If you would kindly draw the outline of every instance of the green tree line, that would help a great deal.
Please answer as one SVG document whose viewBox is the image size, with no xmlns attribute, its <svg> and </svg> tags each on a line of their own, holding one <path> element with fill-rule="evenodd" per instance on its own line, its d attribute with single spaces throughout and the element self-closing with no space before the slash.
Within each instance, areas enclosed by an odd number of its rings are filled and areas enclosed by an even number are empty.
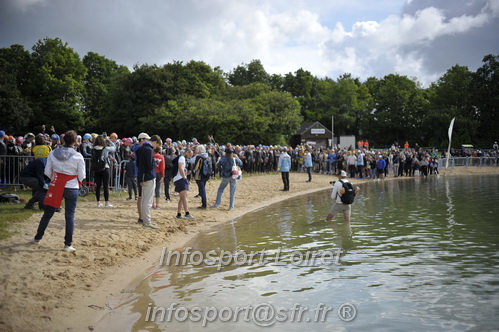
<svg viewBox="0 0 499 332">
<path fill-rule="evenodd" d="M 499 55 L 486 55 L 480 68 L 473 72 L 465 66 L 455 65 L 426 89 L 414 78 L 396 74 L 389 74 L 382 78 L 370 77 L 363 82 L 347 73 L 336 79 L 327 77 L 319 78 L 302 68 L 284 75 L 268 74 L 259 60 L 240 65 L 227 73 L 217 67 L 213 68 L 201 61 L 175 62 L 162 65 L 135 65 L 132 70 L 92 51 L 82 58 L 60 38 L 46 38 L 33 45 L 31 52 L 16 44 L 0 50 L 0 128 L 8 132 L 19 133 L 40 130 L 42 125 L 54 125 L 57 130 L 75 129 L 81 132 L 115 131 L 122 136 L 131 136 L 144 131 L 174 138 L 198 137 L 203 142 L 208 135 L 214 135 L 218 142 L 278 144 L 285 144 L 304 121 L 308 122 L 319 121 L 331 130 L 331 117 L 334 117 L 336 135 L 355 135 L 378 146 L 388 146 L 395 141 L 402 143 L 407 140 L 420 145 L 442 147 L 447 145 L 447 129 L 452 118 L 456 117 L 453 140 L 453 146 L 469 143 L 488 148 L 498 138 L 499 74 Z"/>
</svg>

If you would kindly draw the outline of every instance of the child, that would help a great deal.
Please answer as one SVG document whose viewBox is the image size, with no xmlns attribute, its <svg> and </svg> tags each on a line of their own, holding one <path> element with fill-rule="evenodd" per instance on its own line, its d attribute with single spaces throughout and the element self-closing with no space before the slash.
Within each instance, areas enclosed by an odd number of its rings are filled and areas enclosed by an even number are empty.
<svg viewBox="0 0 499 332">
<path fill-rule="evenodd" d="M 133 190 L 135 198 L 136 201 L 137 199 L 137 171 L 136 166 L 134 161 L 135 155 L 135 153 L 131 153 L 128 161 L 125 166 L 125 178 L 128 190 L 129 198 L 128 196 L 127 200 L 131 200 L 132 198 L 132 190 Z"/>
</svg>

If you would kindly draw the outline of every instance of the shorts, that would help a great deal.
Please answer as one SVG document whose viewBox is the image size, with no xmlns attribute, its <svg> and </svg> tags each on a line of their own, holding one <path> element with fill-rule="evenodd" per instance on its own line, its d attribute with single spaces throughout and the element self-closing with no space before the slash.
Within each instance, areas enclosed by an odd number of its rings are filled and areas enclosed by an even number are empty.
<svg viewBox="0 0 499 332">
<path fill-rule="evenodd" d="M 185 190 L 189 190 L 189 184 L 187 180 L 187 179 L 182 178 L 174 182 L 175 188 L 175 192 L 179 193 Z"/>
<path fill-rule="evenodd" d="M 334 216 L 338 215 L 341 211 L 342 212 L 345 217 L 349 217 L 351 214 L 351 204 L 347 204 L 339 203 L 336 202 L 332 207 L 329 213 L 333 215 Z"/>
</svg>

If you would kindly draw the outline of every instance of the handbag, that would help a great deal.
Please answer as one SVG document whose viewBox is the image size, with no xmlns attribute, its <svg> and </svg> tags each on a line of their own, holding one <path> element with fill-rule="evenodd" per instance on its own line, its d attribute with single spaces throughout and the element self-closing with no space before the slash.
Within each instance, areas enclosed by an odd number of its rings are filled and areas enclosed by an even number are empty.
<svg viewBox="0 0 499 332">
<path fill-rule="evenodd" d="M 242 172 L 239 166 L 237 166 L 235 159 L 234 157 L 233 159 L 232 174 L 232 178 L 235 179 L 240 180 L 242 176 Z"/>
</svg>

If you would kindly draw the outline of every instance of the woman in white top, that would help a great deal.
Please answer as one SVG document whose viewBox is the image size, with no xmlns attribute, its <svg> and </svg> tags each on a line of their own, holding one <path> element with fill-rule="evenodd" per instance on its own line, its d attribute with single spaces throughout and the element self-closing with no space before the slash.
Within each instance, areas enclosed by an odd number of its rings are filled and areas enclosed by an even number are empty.
<svg viewBox="0 0 499 332">
<path fill-rule="evenodd" d="M 45 201 L 44 213 L 40 221 L 36 236 L 32 242 L 38 243 L 43 237 L 45 231 L 57 207 L 53 206 L 47 204 L 47 199 L 50 199 L 57 191 L 61 192 L 65 202 L 65 218 L 66 224 L 64 244 L 65 244 L 64 251 L 75 251 L 72 245 L 74 226 L 74 219 L 79 190 L 79 183 L 85 179 L 85 165 L 83 157 L 74 147 L 77 140 L 77 133 L 72 130 L 65 133 L 64 138 L 64 146 L 51 151 L 47 159 L 47 163 L 45 169 L 45 175 L 53 180 L 50 185 L 52 188 L 48 192 Z M 60 205 L 60 200 L 57 204 L 51 203 L 54 205 Z M 56 188 L 53 195 L 52 189 Z"/>
</svg>

